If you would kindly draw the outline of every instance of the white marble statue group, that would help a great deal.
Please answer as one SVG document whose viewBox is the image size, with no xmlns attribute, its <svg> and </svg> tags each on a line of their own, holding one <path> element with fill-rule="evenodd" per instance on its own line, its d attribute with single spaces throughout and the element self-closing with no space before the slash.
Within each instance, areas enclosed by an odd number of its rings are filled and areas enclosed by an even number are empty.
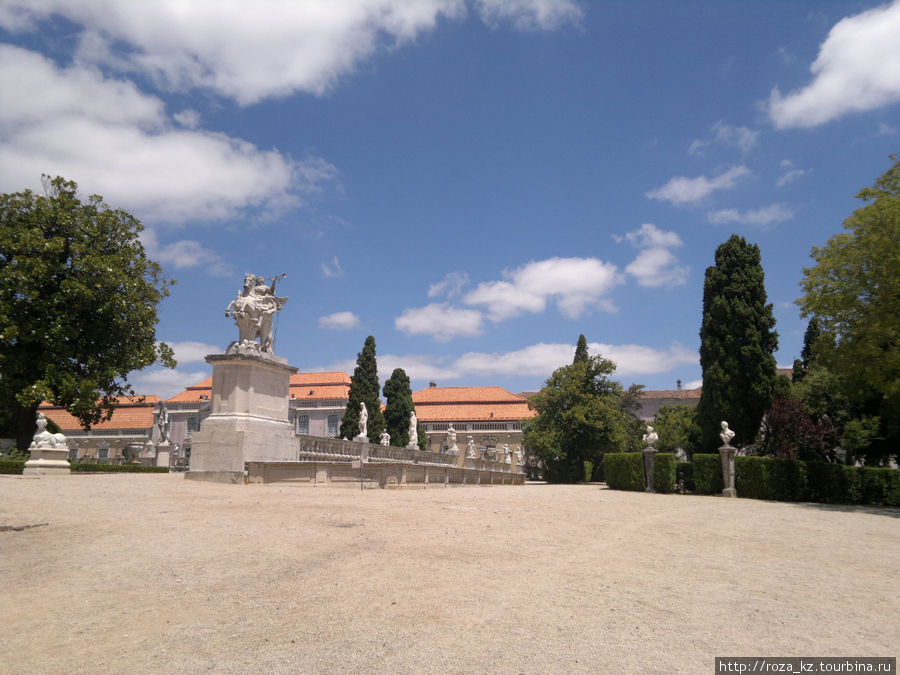
<svg viewBox="0 0 900 675">
<path fill-rule="evenodd" d="M 62 433 L 51 433 L 46 430 L 48 422 L 43 412 L 39 413 L 36 420 L 37 430 L 30 445 L 29 450 L 42 449 L 61 449 L 67 447 L 67 441 L 65 437 Z"/>
<path fill-rule="evenodd" d="M 263 277 L 249 273 L 245 275 L 242 290 L 226 309 L 226 317 L 233 317 L 239 329 L 239 340 L 230 347 L 228 351 L 252 350 L 267 353 L 273 353 L 274 338 L 273 323 L 275 313 L 281 309 L 289 298 L 275 296 L 275 287 L 278 280 L 284 278 L 285 274 L 274 276 L 267 286 Z"/>
</svg>

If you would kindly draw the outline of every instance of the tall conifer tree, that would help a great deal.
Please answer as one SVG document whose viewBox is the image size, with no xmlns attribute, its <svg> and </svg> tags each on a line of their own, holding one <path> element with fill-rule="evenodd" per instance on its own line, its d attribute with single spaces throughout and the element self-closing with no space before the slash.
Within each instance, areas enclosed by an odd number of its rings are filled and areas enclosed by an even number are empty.
<svg viewBox="0 0 900 675">
<path fill-rule="evenodd" d="M 409 441 L 409 428 L 410 414 L 414 409 L 409 378 L 403 369 L 397 367 L 386 382 L 382 392 L 386 400 L 385 417 L 385 425 L 391 439 L 391 445 L 398 447 L 406 447 Z"/>
<path fill-rule="evenodd" d="M 589 360 L 588 345 L 585 336 L 581 334 L 578 340 L 574 357 L 573 364 L 585 363 Z"/>
<path fill-rule="evenodd" d="M 756 438 L 763 415 L 772 405 L 777 372 L 774 354 L 778 343 L 772 307 L 767 301 L 759 247 L 746 242 L 743 237 L 734 235 L 717 248 L 715 255 L 715 265 L 706 269 L 704 288 L 700 359 L 703 375 L 703 388 L 697 410 L 702 436 L 702 451 L 714 451 L 721 443 L 718 436 L 721 421 L 727 421 L 736 434 L 735 442 L 741 446 L 752 444 Z"/>
<path fill-rule="evenodd" d="M 379 393 L 380 389 L 377 372 L 376 351 L 375 340 L 373 336 L 368 336 L 365 341 L 363 349 L 358 355 L 355 369 L 352 377 L 347 407 L 340 428 L 340 434 L 342 438 L 352 439 L 359 434 L 359 423 L 360 403 L 365 402 L 368 414 L 367 434 L 371 443 L 378 443 L 381 432 L 384 427 L 384 417 L 381 409 Z"/>
</svg>

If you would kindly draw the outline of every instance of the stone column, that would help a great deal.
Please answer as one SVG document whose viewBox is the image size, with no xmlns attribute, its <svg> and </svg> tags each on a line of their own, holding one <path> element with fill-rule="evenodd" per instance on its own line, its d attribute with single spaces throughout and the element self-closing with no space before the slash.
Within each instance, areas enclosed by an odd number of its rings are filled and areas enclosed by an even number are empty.
<svg viewBox="0 0 900 675">
<path fill-rule="evenodd" d="M 724 489 L 722 495 L 728 497 L 737 497 L 735 485 L 735 460 L 736 448 L 729 445 L 722 445 L 719 449 L 722 462 L 723 480 Z"/>
<path fill-rule="evenodd" d="M 157 444 L 156 447 L 155 466 L 160 467 L 167 467 L 170 465 L 171 451 L 171 445 L 168 441 L 164 441 Z"/>
<path fill-rule="evenodd" d="M 652 447 L 647 446 L 642 452 L 643 454 L 646 482 L 646 492 L 655 493 L 654 464 L 655 455 L 657 451 Z"/>
</svg>

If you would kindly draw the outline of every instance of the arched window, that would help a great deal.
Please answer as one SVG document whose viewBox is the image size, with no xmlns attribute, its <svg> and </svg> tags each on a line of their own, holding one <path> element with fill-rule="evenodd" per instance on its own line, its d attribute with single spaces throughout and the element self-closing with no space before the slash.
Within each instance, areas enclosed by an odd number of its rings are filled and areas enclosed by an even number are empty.
<svg viewBox="0 0 900 675">
<path fill-rule="evenodd" d="M 297 418 L 297 434 L 308 435 L 309 433 L 309 429 L 310 417 L 307 415 L 299 415 Z"/>
<path fill-rule="evenodd" d="M 328 416 L 327 421 L 327 433 L 329 437 L 337 437 L 339 432 L 339 420 L 337 415 L 333 414 Z"/>
</svg>

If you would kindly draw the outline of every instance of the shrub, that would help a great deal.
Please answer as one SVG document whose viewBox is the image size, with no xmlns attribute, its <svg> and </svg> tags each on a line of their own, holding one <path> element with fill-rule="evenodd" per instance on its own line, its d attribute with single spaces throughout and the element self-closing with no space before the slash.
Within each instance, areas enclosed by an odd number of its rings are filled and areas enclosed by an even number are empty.
<svg viewBox="0 0 900 675">
<path fill-rule="evenodd" d="M 696 494 L 720 494 L 724 488 L 722 470 L 721 458 L 719 454 L 705 454 L 699 453 L 693 455 L 693 475 Z"/>
<path fill-rule="evenodd" d="M 678 461 L 676 464 L 676 477 L 677 483 L 683 492 L 693 492 L 695 488 L 693 476 L 693 466 L 692 462 L 686 461 Z"/>
<path fill-rule="evenodd" d="M 742 497 L 762 499 L 778 499 L 779 495 L 775 491 L 772 478 L 774 458 L 753 456 L 752 457 L 738 456 L 735 460 L 735 485 L 738 496 Z"/>
<path fill-rule="evenodd" d="M 770 478 L 772 482 L 773 498 L 789 501 L 799 501 L 809 499 L 809 487 L 807 473 L 807 463 L 803 461 L 797 461 L 779 458 L 772 461 Z"/>
<path fill-rule="evenodd" d="M 900 471 L 891 468 L 873 467 L 864 467 L 859 470 L 860 474 L 862 502 L 868 504 L 898 506 L 898 498 L 900 498 Z"/>
<path fill-rule="evenodd" d="M 809 498 L 813 501 L 828 503 L 859 503 L 862 496 L 861 487 L 860 473 L 855 467 L 838 464 L 811 462 L 806 465 L 809 487 Z"/>
<path fill-rule="evenodd" d="M 612 489 L 642 491 L 646 489 L 646 485 L 642 453 L 606 453 L 604 461 L 604 472 L 608 487 Z"/>
<path fill-rule="evenodd" d="M 71 465 L 72 472 L 123 472 L 146 473 L 169 473 L 169 467 L 162 467 L 128 464 L 116 465 L 85 462 L 78 462 Z"/>
<path fill-rule="evenodd" d="M 660 453 L 655 454 L 654 463 L 654 484 L 655 490 L 659 493 L 674 493 L 676 490 L 676 461 L 674 453 Z"/>
<path fill-rule="evenodd" d="M 7 474 L 22 475 L 26 460 L 24 459 L 0 459 L 0 474 Z"/>
</svg>

